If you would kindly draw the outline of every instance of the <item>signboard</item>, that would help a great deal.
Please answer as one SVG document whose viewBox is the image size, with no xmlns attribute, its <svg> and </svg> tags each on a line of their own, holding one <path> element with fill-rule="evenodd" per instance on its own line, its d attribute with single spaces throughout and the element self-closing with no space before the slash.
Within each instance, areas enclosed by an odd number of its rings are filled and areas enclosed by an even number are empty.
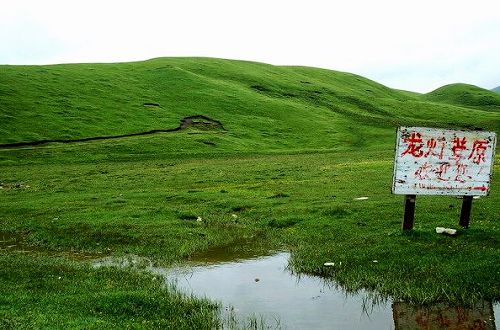
<svg viewBox="0 0 500 330">
<path fill-rule="evenodd" d="M 392 190 L 393 194 L 416 195 L 449 195 L 472 196 L 483 196 L 489 193 L 496 141 L 496 136 L 494 132 L 476 131 L 463 131 L 418 127 L 400 127 L 397 132 L 397 136 L 393 182 Z"/>
</svg>

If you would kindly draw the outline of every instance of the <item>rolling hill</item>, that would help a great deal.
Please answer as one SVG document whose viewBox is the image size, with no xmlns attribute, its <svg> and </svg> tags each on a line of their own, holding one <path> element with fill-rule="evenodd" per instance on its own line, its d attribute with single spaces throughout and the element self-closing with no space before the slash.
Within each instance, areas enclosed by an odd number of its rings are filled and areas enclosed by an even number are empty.
<svg viewBox="0 0 500 330">
<path fill-rule="evenodd" d="M 494 89 L 490 90 L 496 93 L 500 93 L 500 86 L 496 86 L 498 87 L 492 88 Z"/>
<path fill-rule="evenodd" d="M 0 144 L 54 140 L 81 140 L 114 136 L 135 135 L 156 130 L 167 131 L 175 130 L 186 117 L 200 116 L 221 124 L 227 130 L 221 139 L 226 140 L 228 148 L 235 150 L 309 149 L 318 149 L 376 143 L 392 144 L 394 128 L 399 125 L 440 126 L 500 130 L 500 96 L 474 86 L 459 84 L 446 86 L 428 94 L 422 95 L 391 89 L 368 79 L 353 74 L 307 67 L 283 67 L 251 62 L 205 58 L 158 58 L 142 62 L 107 64 L 72 64 L 41 66 L 0 66 Z"/>
<path fill-rule="evenodd" d="M 440 102 L 452 104 L 460 106 L 484 107 L 488 107 L 496 110 L 500 110 L 500 95 L 473 85 L 464 84 L 460 84 L 452 84 L 441 87 L 425 95 L 424 98 L 429 101 Z"/>
</svg>

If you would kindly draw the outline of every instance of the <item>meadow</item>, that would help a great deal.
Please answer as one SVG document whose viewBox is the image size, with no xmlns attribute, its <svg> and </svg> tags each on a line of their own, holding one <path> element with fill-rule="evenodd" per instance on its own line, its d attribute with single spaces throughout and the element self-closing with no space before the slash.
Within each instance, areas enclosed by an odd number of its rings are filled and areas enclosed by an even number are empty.
<svg viewBox="0 0 500 330">
<path fill-rule="evenodd" d="M 220 246 L 235 246 L 244 242 L 293 252 L 290 266 L 294 271 L 324 276 L 335 281 L 348 291 L 367 289 L 381 296 L 414 303 L 449 302 L 468 305 L 479 300 L 500 300 L 499 229 L 500 179 L 494 173 L 491 195 L 474 201 L 470 229 L 460 229 L 456 237 L 435 234 L 436 226 L 458 228 L 461 199 L 454 197 L 418 196 L 414 231 L 401 231 L 403 196 L 391 195 L 395 133 L 398 125 L 412 125 L 500 131 L 500 96 L 473 86 L 461 84 L 449 85 L 425 95 L 391 89 L 353 74 L 304 67 L 278 67 L 257 63 L 211 59 L 181 58 L 117 64 L 82 64 L 47 66 L 0 66 L 0 229 L 4 239 L 0 246 L 0 311 L 2 328 L 220 328 L 216 303 L 183 295 L 155 281 L 152 275 L 113 269 L 93 269 L 88 261 L 103 256 L 132 254 L 147 257 L 163 267 L 187 259 L 192 254 Z M 141 132 L 176 129 L 188 116 L 202 116 L 181 130 L 139 136 Z M 44 140 L 58 140 L 67 142 L 28 145 Z M 497 155 L 493 171 L 498 173 L 500 162 Z M 325 267 L 324 262 L 335 262 L 335 267 Z M 96 136 L 102 140 L 80 142 Z"/>
</svg>

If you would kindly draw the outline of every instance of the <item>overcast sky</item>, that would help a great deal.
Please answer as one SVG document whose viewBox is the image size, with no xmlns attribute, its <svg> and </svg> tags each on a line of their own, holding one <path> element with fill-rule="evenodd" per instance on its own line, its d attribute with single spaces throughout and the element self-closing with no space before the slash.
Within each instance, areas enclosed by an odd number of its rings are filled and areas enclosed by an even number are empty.
<svg viewBox="0 0 500 330">
<path fill-rule="evenodd" d="M 2 0 L 0 8 L 0 64 L 36 64 L 132 61 L 164 56 L 201 56 L 258 61 L 278 65 L 298 65 L 319 67 L 359 74 L 394 88 L 426 92 L 448 83 L 461 82 L 473 84 L 489 89 L 500 85 L 500 0 L 411 0 L 368 0 L 322 1 L 316 0 L 288 1 L 188 0 L 159 1 L 69 0 Z"/>
</svg>

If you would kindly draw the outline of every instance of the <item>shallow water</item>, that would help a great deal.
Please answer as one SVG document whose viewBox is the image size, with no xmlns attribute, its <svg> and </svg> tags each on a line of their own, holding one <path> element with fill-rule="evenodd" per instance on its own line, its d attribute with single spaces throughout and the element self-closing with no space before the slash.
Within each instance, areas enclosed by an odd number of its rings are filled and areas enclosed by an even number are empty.
<svg viewBox="0 0 500 330">
<path fill-rule="evenodd" d="M 270 256 L 233 262 L 185 267 L 169 270 L 163 273 L 168 281 L 174 281 L 179 289 L 200 296 L 205 296 L 211 299 L 221 301 L 224 306 L 233 305 L 236 316 L 242 319 L 248 316 L 255 315 L 262 317 L 270 325 L 274 325 L 278 319 L 281 326 L 291 329 L 390 329 L 392 324 L 391 310 L 390 305 L 384 304 L 375 306 L 366 311 L 363 306 L 364 295 L 348 296 L 340 290 L 326 285 L 324 281 L 319 278 L 308 276 L 296 277 L 285 269 L 289 255 L 283 252 Z"/>
<path fill-rule="evenodd" d="M 366 292 L 348 294 L 340 288 L 318 277 L 304 275 L 298 276 L 291 273 L 287 268 L 289 253 L 281 252 L 259 257 L 250 251 L 230 251 L 222 249 L 194 256 L 187 264 L 169 269 L 154 267 L 149 260 L 135 257 L 128 257 L 120 259 L 106 258 L 94 264 L 95 267 L 109 266 L 128 267 L 145 270 L 164 277 L 166 284 L 174 283 L 183 292 L 221 302 L 226 319 L 233 317 L 243 324 L 250 317 L 255 316 L 257 320 L 264 320 L 268 326 L 289 329 L 475 329 L 495 329 L 494 313 L 500 313 L 500 305 L 487 302 L 478 303 L 473 309 L 452 307 L 442 304 L 424 307 L 390 300 L 374 302 L 372 295 Z"/>
</svg>

